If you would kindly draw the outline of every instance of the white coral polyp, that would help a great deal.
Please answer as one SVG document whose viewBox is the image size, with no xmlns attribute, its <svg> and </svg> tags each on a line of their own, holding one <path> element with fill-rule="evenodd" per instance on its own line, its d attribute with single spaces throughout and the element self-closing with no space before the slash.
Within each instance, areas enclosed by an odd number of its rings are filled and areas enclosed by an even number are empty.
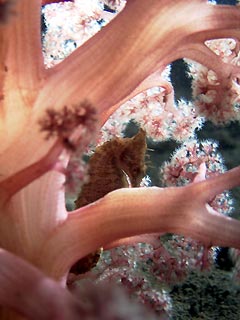
<svg viewBox="0 0 240 320">
<path fill-rule="evenodd" d="M 96 0 L 90 0 L 86 1 L 82 0 L 78 0 L 71 2 L 57 3 L 45 6 L 43 12 L 47 29 L 43 42 L 44 50 L 44 57 L 47 67 L 50 67 L 60 62 L 78 47 L 80 46 L 89 39 L 101 29 L 101 25 L 96 21 L 100 20 L 103 12 L 103 6 Z"/>
<path fill-rule="evenodd" d="M 108 120 L 102 130 L 107 141 L 112 135 L 120 135 L 130 120 L 134 120 L 136 122 L 146 130 L 148 136 L 157 141 L 165 140 L 172 138 L 178 141 L 183 141 L 194 136 L 196 130 L 200 129 L 204 121 L 204 118 L 198 115 L 193 105 L 181 99 L 176 105 L 173 101 L 170 107 L 164 102 L 163 89 L 156 87 L 139 94 L 121 106 Z"/>
<path fill-rule="evenodd" d="M 189 64 L 190 75 L 193 79 L 192 84 L 193 96 L 197 107 L 200 114 L 207 118 L 209 120 L 216 124 L 223 124 L 240 119 L 240 115 L 238 106 L 240 93 L 238 82 L 238 79 L 232 77 L 228 79 L 222 79 L 218 77 L 214 71 L 194 62 L 187 61 Z M 223 62 L 234 65 L 239 65 L 239 54 L 236 40 L 227 38 L 227 39 L 210 40 L 205 42 L 206 46 L 219 56 L 220 56 Z"/>
</svg>

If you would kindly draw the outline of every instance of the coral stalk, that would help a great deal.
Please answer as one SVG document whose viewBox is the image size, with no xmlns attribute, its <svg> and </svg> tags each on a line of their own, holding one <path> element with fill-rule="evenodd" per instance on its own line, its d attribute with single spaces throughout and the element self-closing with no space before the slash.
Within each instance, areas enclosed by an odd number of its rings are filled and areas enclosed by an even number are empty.
<svg viewBox="0 0 240 320">
<path fill-rule="evenodd" d="M 44 319 L 48 320 L 59 319 L 57 320 L 72 319 L 70 320 L 78 319 L 85 314 L 80 302 L 76 299 L 66 290 L 60 287 L 60 285 L 51 279 L 46 277 L 43 273 L 23 260 L 2 249 L 0 251 L 0 261 L 1 265 L 0 280 L 1 284 L 0 293 L 0 304 L 12 309 L 21 314 L 24 318 L 12 313 L 9 314 L 9 309 L 5 314 L 4 310 L 0 310 L 1 319 L 25 319 L 26 316 L 29 319 L 40 320 Z"/>
</svg>

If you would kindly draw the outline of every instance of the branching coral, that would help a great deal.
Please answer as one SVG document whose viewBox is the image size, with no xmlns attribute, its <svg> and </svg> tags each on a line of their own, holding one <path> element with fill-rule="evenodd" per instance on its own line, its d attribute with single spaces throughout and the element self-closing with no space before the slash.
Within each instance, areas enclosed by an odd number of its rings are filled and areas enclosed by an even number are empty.
<svg viewBox="0 0 240 320">
<path fill-rule="evenodd" d="M 64 195 L 65 170 L 72 152 L 79 148 L 81 154 L 90 142 L 98 129 L 121 104 L 146 89 L 156 86 L 162 86 L 162 98 L 166 109 L 174 114 L 172 88 L 169 82 L 158 76 L 172 60 L 184 57 L 205 65 L 217 74 L 220 85 L 225 90 L 229 88 L 225 84 L 239 79 L 239 65 L 223 61 L 205 44 L 206 40 L 230 37 L 239 39 L 240 15 L 239 7 L 215 6 L 202 0 L 169 2 L 165 0 L 128 0 L 125 7 L 109 24 L 60 63 L 47 69 L 44 64 L 41 42 L 40 25 L 41 4 L 47 4 L 38 0 L 16 0 L 13 15 L 7 16 L 5 1 L 0 1 L 4 12 L 0 16 L 0 134 L 1 138 L 0 155 L 0 194 L 1 198 L 0 229 L 1 265 L 8 265 L 8 272 L 0 270 L 1 287 L 6 289 L 0 296 L 0 304 L 13 307 L 14 303 L 7 302 L 5 297 L 14 298 L 13 286 L 30 293 L 29 287 L 20 286 L 16 266 L 29 273 L 29 279 L 37 282 L 40 273 L 11 254 L 21 257 L 64 285 L 69 268 L 80 258 L 102 246 L 106 246 L 119 239 L 149 233 L 162 233 L 171 232 L 189 236 L 203 242 L 205 246 L 219 245 L 240 248 L 240 222 L 218 213 L 209 204 L 216 195 L 240 184 L 240 167 L 205 180 L 205 165 L 200 166 L 199 180 L 184 187 L 153 188 L 133 188 L 117 190 L 91 204 L 69 213 L 66 209 Z M 61 302 L 61 298 L 56 305 L 43 308 L 41 317 L 48 320 L 54 307 L 54 317 L 60 319 L 57 310 Z M 26 302 L 25 311 L 15 308 L 29 318 L 35 319 L 36 307 L 33 296 L 32 307 Z M 46 280 L 46 291 L 49 284 L 64 296 L 63 289 L 54 282 Z M 44 304 L 46 296 L 37 294 L 37 305 Z M 48 131 L 48 140 L 42 130 Z M 80 108 L 87 105 L 91 108 Z M 95 113 L 99 119 L 97 124 Z"/>
</svg>

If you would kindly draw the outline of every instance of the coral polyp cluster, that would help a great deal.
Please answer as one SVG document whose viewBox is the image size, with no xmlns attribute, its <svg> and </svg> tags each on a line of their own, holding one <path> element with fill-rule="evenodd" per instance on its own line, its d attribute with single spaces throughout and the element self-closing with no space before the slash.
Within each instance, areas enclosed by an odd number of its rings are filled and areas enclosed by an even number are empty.
<svg viewBox="0 0 240 320">
<path fill-rule="evenodd" d="M 87 102 L 83 102 L 78 105 L 74 105 L 70 107 L 64 106 L 61 111 L 57 111 L 52 108 L 47 109 L 45 117 L 39 120 L 40 130 L 47 133 L 46 135 L 46 139 L 53 137 L 57 137 L 61 140 L 65 147 L 71 149 L 75 149 L 79 141 L 71 142 L 71 136 L 73 136 L 73 132 L 78 129 L 79 126 L 88 127 L 90 131 L 94 129 L 95 123 L 97 119 L 96 116 L 96 110 L 92 105 Z"/>
</svg>

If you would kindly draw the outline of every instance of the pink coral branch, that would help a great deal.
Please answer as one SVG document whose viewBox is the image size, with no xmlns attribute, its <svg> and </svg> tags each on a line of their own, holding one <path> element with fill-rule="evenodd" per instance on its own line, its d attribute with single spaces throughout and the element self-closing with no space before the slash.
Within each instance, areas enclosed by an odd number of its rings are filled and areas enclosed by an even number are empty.
<svg viewBox="0 0 240 320">
<path fill-rule="evenodd" d="M 236 73 L 240 74 L 240 68 L 237 66 L 231 64 L 225 63 L 211 50 L 205 45 L 198 43 L 196 43 L 189 46 L 188 50 L 183 50 L 188 53 L 185 53 L 184 57 L 195 61 L 203 65 L 209 69 L 210 70 L 212 70 L 218 74 L 219 80 L 228 80 L 229 77 Z M 182 56 L 182 53 L 178 55 Z"/>
<path fill-rule="evenodd" d="M 173 92 L 173 87 L 172 89 L 171 83 L 163 79 L 162 74 L 161 69 L 161 71 L 157 71 L 142 81 L 131 94 L 126 97 L 118 103 L 113 106 L 101 114 L 100 121 L 101 125 L 103 125 L 107 120 L 121 105 L 135 96 L 140 93 L 148 89 L 155 87 L 161 87 L 165 89 L 167 95 L 168 94 L 172 92 Z"/>
<path fill-rule="evenodd" d="M 78 319 L 85 314 L 81 305 L 68 291 L 64 289 L 57 283 L 51 279 L 46 277 L 43 273 L 33 266 L 29 264 L 20 258 L 0 248 L 0 263 L 1 267 L 0 272 L 0 280 L 1 284 L 0 289 L 0 305 L 14 310 L 28 319 L 41 320 L 43 319 L 50 320 Z M 11 314 L 11 319 L 18 319 L 15 315 Z"/>
<path fill-rule="evenodd" d="M 8 201 L 12 196 L 32 182 L 47 172 L 55 167 L 59 157 L 63 150 L 62 142 L 57 141 L 51 148 L 46 155 L 36 162 L 18 172 L 14 174 L 8 178 L 0 182 L 0 189 L 1 201 L 4 202 Z"/>
<path fill-rule="evenodd" d="M 23 0 L 15 2 L 15 17 L 11 19 L 10 23 L 7 24 L 5 32 L 7 33 L 6 41 L 8 42 L 8 56 L 5 62 L 5 67 L 8 73 L 9 77 L 8 81 L 6 85 L 12 88 L 16 85 L 21 88 L 24 96 L 26 95 L 26 90 L 32 95 L 31 99 L 33 98 L 33 94 L 35 94 L 39 88 L 39 82 L 42 80 L 44 72 L 44 67 L 41 43 L 40 24 L 39 13 L 40 15 L 41 1 L 39 0 Z"/>
<path fill-rule="evenodd" d="M 199 20 L 192 21 L 192 25 L 196 30 L 195 34 L 189 36 L 199 42 L 203 42 L 210 39 L 226 38 L 231 38 L 235 37 L 239 39 L 240 34 L 239 31 L 239 17 L 240 9 L 235 6 L 230 6 L 222 5 L 224 6 L 207 4 L 205 0 L 205 6 L 209 6 L 207 10 L 204 10 L 202 5 L 204 17 L 204 25 L 199 26 Z"/>
<path fill-rule="evenodd" d="M 239 186 L 240 178 L 240 166 L 237 167 L 232 169 L 228 171 L 223 174 L 216 176 L 201 182 L 200 184 L 193 184 L 196 189 L 195 193 L 199 194 L 199 200 L 204 202 L 208 202 L 212 200 L 216 195 L 221 193 L 224 191 L 229 190 L 235 187 Z"/>
<path fill-rule="evenodd" d="M 191 237 L 204 243 L 208 246 L 216 245 L 240 248 L 240 222 L 215 212 L 208 204 L 209 200 L 223 190 L 240 184 L 240 166 L 223 174 L 205 181 L 193 183 L 184 187 L 175 187 L 162 189 L 158 187 L 122 189 L 110 193 L 95 203 L 77 210 L 70 214 L 68 218 L 55 232 L 47 242 L 40 257 L 44 257 L 44 265 L 52 268 L 45 271 L 58 277 L 62 276 L 76 260 L 100 247 L 119 239 L 147 233 L 175 233 Z M 62 252 L 66 253 L 63 258 Z M 37 262 L 41 265 L 41 261 Z"/>
<path fill-rule="evenodd" d="M 146 243 L 150 244 L 154 247 L 158 244 L 159 246 L 159 241 L 157 241 L 161 234 L 157 233 L 156 234 L 152 233 L 153 234 L 146 234 L 135 236 L 123 238 L 112 242 L 107 244 L 107 245 L 102 249 L 107 250 L 121 246 L 126 245 L 126 246 L 131 245 L 133 245 L 137 243 Z"/>
</svg>

